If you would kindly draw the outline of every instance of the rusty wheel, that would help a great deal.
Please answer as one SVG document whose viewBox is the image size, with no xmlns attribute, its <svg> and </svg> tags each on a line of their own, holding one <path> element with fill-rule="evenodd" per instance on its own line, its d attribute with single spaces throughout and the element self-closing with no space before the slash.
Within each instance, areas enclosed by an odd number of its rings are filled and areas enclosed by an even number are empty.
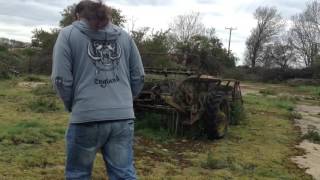
<svg viewBox="0 0 320 180">
<path fill-rule="evenodd" d="M 206 133 L 208 137 L 208 139 L 218 139 L 224 137 L 226 134 L 228 129 L 230 118 L 230 109 L 228 101 L 224 98 L 218 96 L 214 96 L 212 97 L 208 97 L 207 106 L 206 129 Z"/>
</svg>

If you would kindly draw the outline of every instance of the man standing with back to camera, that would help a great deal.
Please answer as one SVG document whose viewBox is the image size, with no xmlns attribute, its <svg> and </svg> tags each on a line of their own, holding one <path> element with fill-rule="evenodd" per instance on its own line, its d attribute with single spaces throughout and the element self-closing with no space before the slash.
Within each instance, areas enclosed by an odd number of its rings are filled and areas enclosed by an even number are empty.
<svg viewBox="0 0 320 180">
<path fill-rule="evenodd" d="M 94 160 L 97 152 L 101 150 L 107 169 L 108 176 L 110 180 L 131 179 L 136 179 L 136 175 L 133 163 L 133 147 L 134 123 L 133 98 L 138 95 L 143 86 L 144 71 L 140 55 L 136 46 L 132 38 L 124 31 L 110 22 L 111 13 L 111 9 L 100 1 L 84 0 L 77 4 L 74 13 L 76 20 L 73 24 L 62 29 L 55 44 L 53 54 L 53 67 L 51 77 L 55 88 L 60 97 L 63 101 L 66 109 L 71 113 L 69 125 L 66 135 L 66 166 L 65 173 L 66 179 L 78 179 L 83 180 L 90 179 Z"/>
</svg>

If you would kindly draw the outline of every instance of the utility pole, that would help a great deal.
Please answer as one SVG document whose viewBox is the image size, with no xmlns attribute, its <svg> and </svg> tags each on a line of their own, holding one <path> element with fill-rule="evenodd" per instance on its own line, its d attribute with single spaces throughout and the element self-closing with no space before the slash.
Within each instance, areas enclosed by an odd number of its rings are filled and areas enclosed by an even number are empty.
<svg viewBox="0 0 320 180">
<path fill-rule="evenodd" d="M 230 48 L 231 40 L 232 32 L 233 30 L 237 30 L 237 28 L 229 27 L 224 28 L 227 30 L 229 30 L 229 38 L 228 51 L 228 55 L 230 58 Z"/>
</svg>

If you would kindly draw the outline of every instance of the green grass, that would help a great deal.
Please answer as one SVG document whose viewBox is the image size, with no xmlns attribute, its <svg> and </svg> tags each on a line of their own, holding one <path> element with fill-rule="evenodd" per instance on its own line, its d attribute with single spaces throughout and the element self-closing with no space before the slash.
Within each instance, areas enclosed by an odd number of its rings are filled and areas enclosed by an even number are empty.
<svg viewBox="0 0 320 180">
<path fill-rule="evenodd" d="M 56 102 L 53 106 L 50 101 L 47 102 L 46 97 L 34 94 L 32 88 L 20 87 L 17 83 L 24 81 L 24 77 L 8 80 L 4 80 L 0 81 L 0 179 L 6 179 L 10 180 L 21 179 L 63 179 L 63 168 L 48 168 L 51 167 L 63 167 L 64 163 L 64 135 L 68 118 L 67 114 L 61 111 L 63 106 L 56 97 L 47 97 Z M 59 111 L 51 111 L 56 109 L 59 106 Z M 40 111 L 42 105 L 46 106 Z"/>
<path fill-rule="evenodd" d="M 149 138 L 153 140 L 160 141 L 164 141 L 169 140 L 173 138 L 172 134 L 169 133 L 169 131 L 163 128 L 163 122 L 161 118 L 161 115 L 153 113 L 143 113 L 143 115 L 138 118 L 137 118 L 135 126 L 135 131 L 137 135 L 140 135 L 144 137 Z"/>
<path fill-rule="evenodd" d="M 304 93 L 314 96 L 318 98 L 320 97 L 320 86 L 298 86 L 293 88 L 298 92 Z"/>
<path fill-rule="evenodd" d="M 147 138 L 154 140 L 158 142 L 164 142 L 172 139 L 173 137 L 166 129 L 162 129 L 156 130 L 148 128 L 144 128 L 136 131 L 136 135 L 139 135 L 144 137 Z"/>
<path fill-rule="evenodd" d="M 231 127 L 229 133 L 226 138 L 215 143 L 215 147 L 211 149 L 211 154 L 203 155 L 201 163 L 206 165 L 216 170 L 209 177 L 226 177 L 242 179 L 309 179 L 303 173 L 295 168 L 295 170 L 291 169 L 294 165 L 287 159 L 291 156 L 293 156 L 299 152 L 294 149 L 294 144 L 299 138 L 288 116 L 293 105 L 292 102 L 272 98 L 258 97 L 255 95 L 249 95 L 245 97 L 245 103 L 248 113 L 246 123 Z"/>
<path fill-rule="evenodd" d="M 209 152 L 208 152 L 206 160 L 203 162 L 202 167 L 210 169 L 223 169 L 227 168 L 231 165 L 229 161 L 227 160 L 215 158 L 215 157 L 211 151 Z"/>
<path fill-rule="evenodd" d="M 288 159 L 301 153 L 294 147 L 299 140 L 299 134 L 294 127 L 293 122 L 290 118 L 295 105 L 295 99 L 287 97 L 279 97 L 252 95 L 244 96 L 246 115 L 243 120 L 236 126 L 231 126 L 226 137 L 222 139 L 213 141 L 203 140 L 186 140 L 182 138 L 169 136 L 167 131 L 160 128 L 159 116 L 150 114 L 144 117 L 153 121 L 136 120 L 135 165 L 140 179 L 247 179 L 312 179 Z M 0 81 L 0 179 L 12 180 L 27 179 L 63 179 L 65 156 L 65 147 L 64 132 L 67 127 L 69 115 L 62 110 L 63 105 L 48 87 L 44 89 L 35 89 L 18 86 L 19 82 L 24 81 L 23 77 L 18 79 Z M 41 103 L 36 101 L 44 97 L 56 101 L 59 110 L 51 110 L 47 108 L 41 112 L 31 108 L 34 102 L 37 108 Z M 105 179 L 105 170 L 102 158 L 99 154 L 94 166 L 93 179 Z M 43 104 L 49 105 L 50 101 Z"/>
<path fill-rule="evenodd" d="M 25 77 L 23 77 L 24 82 L 25 81 L 34 82 L 43 82 L 46 80 L 41 77 L 36 75 L 29 75 Z"/>
<path fill-rule="evenodd" d="M 265 95 L 277 95 L 277 93 L 274 89 L 268 88 L 267 89 L 263 89 L 258 92 L 262 94 Z"/>
<path fill-rule="evenodd" d="M 281 113 L 285 113 L 288 111 L 292 111 L 294 110 L 295 102 L 294 100 L 290 99 L 276 97 L 272 97 L 266 98 L 268 97 L 263 97 L 253 94 L 251 94 L 246 97 L 245 96 L 245 101 L 247 101 L 247 103 L 251 103 L 255 105 L 254 111 L 263 111 L 276 112 L 280 111 Z"/>
<path fill-rule="evenodd" d="M 34 112 L 38 113 L 51 112 L 58 111 L 60 110 L 60 106 L 58 104 L 56 99 L 55 98 L 43 97 L 38 97 L 34 98 L 29 102 L 26 104 L 27 108 L 28 108 Z"/>
<path fill-rule="evenodd" d="M 25 143 L 26 144 L 32 144 L 51 143 L 57 141 L 57 140 L 62 138 L 64 133 L 64 129 L 60 127 L 56 127 L 48 126 L 47 123 L 42 122 L 38 119 L 39 120 L 26 120 L 16 123 L 14 123 L 7 127 L 4 126 L 0 133 L 0 141 L 3 143 L 8 144 L 12 144 L 16 145 Z"/>
<path fill-rule="evenodd" d="M 41 85 L 37 87 L 32 90 L 32 93 L 37 96 L 56 96 L 56 94 L 54 90 L 53 91 L 53 86 L 51 84 L 47 84 L 45 85 Z"/>
</svg>

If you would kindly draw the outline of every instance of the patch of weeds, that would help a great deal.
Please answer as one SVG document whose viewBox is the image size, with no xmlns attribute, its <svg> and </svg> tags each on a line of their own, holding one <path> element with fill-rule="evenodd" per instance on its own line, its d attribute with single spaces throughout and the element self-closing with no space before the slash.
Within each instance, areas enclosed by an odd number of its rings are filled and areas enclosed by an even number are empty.
<svg viewBox="0 0 320 180">
<path fill-rule="evenodd" d="M 281 95 L 277 97 L 280 99 L 278 100 L 289 101 L 294 102 L 302 100 L 297 96 L 293 96 L 285 95 Z"/>
<path fill-rule="evenodd" d="M 315 130 L 309 130 L 307 134 L 306 134 L 301 138 L 306 139 L 314 143 L 320 144 L 320 136 L 319 132 L 318 132 Z"/>
<path fill-rule="evenodd" d="M 291 113 L 290 111 L 289 117 L 291 120 L 298 119 L 302 119 L 302 115 L 298 112 L 296 111 L 292 111 Z"/>
<path fill-rule="evenodd" d="M 51 112 L 57 111 L 61 109 L 60 108 L 55 98 L 43 97 L 37 97 L 39 98 L 34 98 L 27 104 L 28 108 L 34 112 L 38 113 Z"/>
<path fill-rule="evenodd" d="M 264 97 L 262 98 L 255 95 L 246 95 L 245 98 L 246 104 L 251 107 L 251 106 L 255 108 L 253 109 L 260 110 L 268 110 L 272 108 L 273 109 L 283 109 L 287 111 L 293 111 L 294 109 L 294 101 L 282 99 L 278 98 L 279 97 L 273 98 L 269 97 Z"/>
<path fill-rule="evenodd" d="M 41 153 L 34 151 L 36 152 L 29 152 L 25 154 L 19 155 L 16 158 L 16 163 L 25 168 L 33 168 L 35 167 L 44 168 L 50 164 L 46 155 L 46 154 Z"/>
<path fill-rule="evenodd" d="M 20 147 L 18 148 L 23 148 L 24 150 L 20 152 L 13 158 L 16 164 L 19 166 L 23 168 L 45 168 L 52 165 L 52 154 L 50 155 L 47 154 L 49 153 L 38 148 L 33 145 L 33 147 L 25 144 L 17 145 Z"/>
<path fill-rule="evenodd" d="M 212 152 L 207 153 L 207 157 L 206 161 L 202 163 L 202 167 L 208 169 L 228 169 L 232 171 L 239 172 L 249 175 L 249 174 L 253 174 L 257 167 L 257 164 L 250 162 L 238 162 L 231 156 L 229 156 L 225 158 L 219 159 L 215 158 Z"/>
<path fill-rule="evenodd" d="M 24 81 L 33 82 L 43 82 L 45 81 L 41 78 L 35 75 L 29 75 L 23 78 Z"/>
<path fill-rule="evenodd" d="M 37 96 L 55 96 L 56 94 L 51 84 L 46 84 L 48 85 L 38 86 L 32 90 L 32 93 Z"/>
<path fill-rule="evenodd" d="M 231 122 L 229 122 L 233 125 L 238 125 L 243 121 L 246 119 L 246 114 L 243 104 L 241 102 L 237 102 L 231 105 Z"/>
<path fill-rule="evenodd" d="M 277 92 L 275 90 L 271 89 L 262 89 L 258 92 L 261 94 L 266 96 L 267 95 L 277 95 Z"/>
<path fill-rule="evenodd" d="M 9 88 L 10 86 L 11 88 L 16 87 L 19 82 L 19 78 L 11 78 L 10 81 L 9 80 L 7 84 Z"/>
<path fill-rule="evenodd" d="M 298 92 L 306 93 L 312 95 L 316 97 L 320 97 L 320 87 L 318 86 L 299 86 L 295 88 Z"/>
<path fill-rule="evenodd" d="M 288 111 L 293 111 L 294 109 L 294 105 L 292 101 L 282 100 L 278 99 L 280 100 L 276 100 L 275 103 L 276 107 L 287 110 Z"/>
<path fill-rule="evenodd" d="M 0 135 L 0 141 L 3 143 L 18 145 L 19 144 L 40 144 L 45 142 L 46 143 L 52 143 L 60 139 L 64 136 L 64 129 L 59 128 L 55 127 L 51 127 L 46 124 L 44 124 L 34 120 L 26 120 L 28 121 L 23 121 L 2 129 Z"/>
<path fill-rule="evenodd" d="M 207 156 L 206 161 L 202 163 L 202 167 L 204 168 L 211 169 L 224 169 L 228 167 L 229 165 L 228 161 L 217 159 L 215 159 L 213 154 L 210 150 L 210 152 L 208 152 Z"/>
</svg>

